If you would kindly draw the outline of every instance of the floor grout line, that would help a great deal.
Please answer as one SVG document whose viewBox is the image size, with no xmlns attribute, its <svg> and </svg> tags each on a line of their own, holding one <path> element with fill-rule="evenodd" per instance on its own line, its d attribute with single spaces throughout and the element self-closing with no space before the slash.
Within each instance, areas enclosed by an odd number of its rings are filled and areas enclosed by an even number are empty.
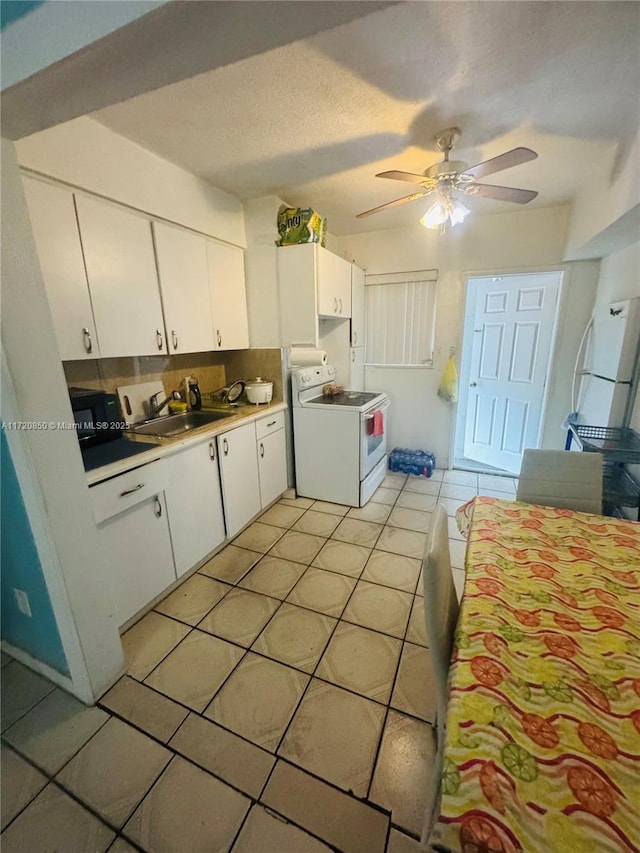
<svg viewBox="0 0 640 853">
<path fill-rule="evenodd" d="M 177 755 L 228 786 L 250 800 L 251 804 L 233 840 L 234 845 L 241 833 L 254 804 L 259 804 L 279 761 L 283 761 L 343 794 L 380 811 L 389 817 L 389 828 L 387 834 L 387 844 L 393 827 L 410 838 L 416 838 L 415 834 L 405 827 L 393 822 L 391 812 L 369 799 L 384 739 L 385 731 L 394 694 L 398 681 L 402 660 L 407 643 L 423 649 L 428 653 L 428 648 L 419 643 L 414 643 L 407 638 L 411 628 L 412 615 L 418 598 L 417 590 L 420 576 L 419 572 L 413 592 L 363 577 L 374 552 L 411 559 L 415 559 L 406 554 L 401 554 L 376 547 L 385 529 L 404 531 L 424 535 L 424 531 L 389 524 L 389 519 L 396 508 L 429 515 L 434 509 L 427 510 L 404 506 L 398 503 L 403 494 L 412 494 L 433 497 L 436 505 L 440 499 L 440 493 L 445 484 L 454 487 L 466 488 L 465 484 L 447 483 L 440 479 L 437 495 L 429 495 L 406 488 L 410 478 L 405 477 L 400 489 L 396 489 L 394 483 L 383 486 L 398 493 L 391 504 L 379 504 L 388 510 L 385 520 L 381 522 L 350 516 L 348 509 L 343 515 L 329 512 L 323 513 L 338 520 L 329 536 L 303 530 L 294 530 L 295 526 L 310 512 L 322 512 L 314 509 L 314 504 L 304 508 L 298 517 L 285 527 L 268 521 L 261 521 L 262 514 L 251 523 L 259 522 L 280 531 L 278 538 L 266 551 L 258 551 L 236 543 L 235 538 L 212 557 L 213 559 L 230 545 L 257 554 L 257 560 L 234 582 L 230 584 L 229 579 L 212 577 L 201 572 L 206 562 L 184 580 L 185 582 L 199 573 L 203 576 L 224 584 L 229 587 L 221 599 L 214 604 L 198 621 L 195 625 L 183 621 L 179 617 L 156 610 L 151 611 L 187 628 L 187 633 L 170 648 L 143 678 L 138 679 L 128 673 L 124 674 L 159 697 L 167 698 L 188 713 L 166 742 L 160 739 L 120 714 L 107 708 L 98 700 L 97 706 L 107 712 L 108 718 L 87 740 L 52 776 L 45 772 L 25 756 L 25 760 L 39 771 L 44 777 L 66 793 L 116 834 L 116 839 L 122 837 L 138 849 L 142 849 L 124 833 L 124 827 L 166 771 Z M 384 707 L 385 711 L 375 752 L 373 758 L 366 792 L 363 797 L 357 797 L 326 779 L 316 775 L 294 761 L 281 757 L 278 752 L 290 728 L 311 685 L 314 680 L 344 691 L 354 696 L 368 700 Z M 120 829 L 113 826 L 54 778 L 99 732 L 113 717 L 150 738 L 167 749 L 171 756 L 147 789 L 143 796 L 131 811 L 124 824 Z M 228 728 L 216 720 L 205 716 L 206 711 L 228 682 L 231 677 L 246 659 L 249 652 L 265 659 L 270 660 L 308 677 L 306 686 L 284 728 L 281 736 L 273 752 L 265 749 L 250 739 Z M 169 694 L 161 691 L 146 683 L 146 679 L 196 630 L 207 635 L 231 644 L 242 650 L 243 654 L 209 700 L 202 711 L 197 711 Z M 363 630 L 371 630 L 383 637 L 390 637 L 400 643 L 400 649 L 394 669 L 388 700 L 384 702 L 317 675 L 318 668 L 323 660 L 340 624 L 357 626 Z M 274 762 L 257 798 L 246 793 L 177 750 L 170 743 L 189 718 L 191 713 L 231 734 L 274 758 Z M 294 665 L 253 649 L 253 645 L 273 621 L 285 602 L 292 606 L 335 620 L 331 630 L 319 653 L 311 672 L 302 670 Z M 277 557 L 270 552 L 288 532 L 295 532 L 325 540 L 323 544 L 310 563 L 299 563 L 304 566 L 302 573 L 284 597 L 248 589 L 239 585 L 261 562 L 267 556 Z M 233 589 L 238 589 L 277 600 L 278 605 L 253 639 L 248 647 L 215 633 L 203 630 L 200 626 L 227 597 Z M 408 615 L 402 637 L 352 622 L 343 617 L 361 581 L 379 587 L 410 596 Z M 288 601 L 289 596 L 308 573 L 309 567 L 354 580 L 354 584 L 339 614 L 334 616 L 301 604 Z M 366 548 L 368 552 L 364 565 L 357 575 L 349 575 L 312 564 L 322 549 L 328 542 L 332 542 Z M 333 534 L 345 520 L 358 521 L 368 525 L 372 524 L 378 526 L 379 530 L 372 544 L 363 545 L 359 543 L 335 538 Z M 397 713 L 427 725 L 431 723 L 404 710 L 394 709 Z M 16 723 L 32 710 L 49 695 L 50 691 L 11 724 Z M 28 808 L 35 798 L 31 799 L 12 820 L 8 827 Z M 263 513 L 266 514 L 280 504 L 276 502 Z M 20 750 L 8 744 L 17 754 L 22 756 Z M 478 479 L 476 494 L 481 492 Z M 170 594 L 175 593 L 182 585 L 178 585 Z M 299 828 L 312 835 L 304 826 Z M 329 842 L 315 835 L 326 844 Z M 505 498 L 514 497 L 505 493 Z M 457 498 L 447 498 L 456 502 Z M 287 556 L 278 559 L 288 560 Z"/>
</svg>

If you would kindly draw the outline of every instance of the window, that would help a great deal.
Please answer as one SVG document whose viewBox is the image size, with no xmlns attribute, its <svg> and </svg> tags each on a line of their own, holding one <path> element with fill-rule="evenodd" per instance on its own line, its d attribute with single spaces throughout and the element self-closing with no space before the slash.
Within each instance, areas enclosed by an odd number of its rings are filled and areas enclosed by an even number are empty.
<svg viewBox="0 0 640 853">
<path fill-rule="evenodd" d="M 366 328 L 366 364 L 380 366 L 433 366 L 437 270 L 422 270 L 378 275 L 367 275 L 365 281 Z"/>
</svg>

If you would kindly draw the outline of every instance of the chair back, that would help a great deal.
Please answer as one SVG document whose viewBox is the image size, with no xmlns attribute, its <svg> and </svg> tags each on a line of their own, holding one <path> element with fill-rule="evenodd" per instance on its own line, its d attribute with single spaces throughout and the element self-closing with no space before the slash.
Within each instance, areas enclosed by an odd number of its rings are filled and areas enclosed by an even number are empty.
<svg viewBox="0 0 640 853">
<path fill-rule="evenodd" d="M 528 503 L 594 513 L 602 514 L 603 466 L 603 458 L 601 453 L 527 449 L 524 451 L 516 495 L 516 500 Z"/>
<path fill-rule="evenodd" d="M 455 630 L 458 617 L 459 607 L 451 570 L 448 537 L 447 514 L 445 509 L 440 503 L 433 512 L 430 529 L 427 539 L 423 564 L 423 584 L 425 619 L 431 657 L 438 690 L 438 719 L 440 725 L 444 727 L 447 698 L 447 683 Z"/>
<path fill-rule="evenodd" d="M 425 619 L 431 659 L 437 686 L 437 710 L 436 714 L 437 744 L 433 768 L 434 777 L 427 796 L 420 843 L 427 845 L 437 815 L 444 755 L 446 711 L 448 692 L 448 675 L 459 608 L 451 570 L 448 536 L 448 524 L 446 509 L 440 503 L 433 513 L 423 561 L 423 586 Z"/>
</svg>

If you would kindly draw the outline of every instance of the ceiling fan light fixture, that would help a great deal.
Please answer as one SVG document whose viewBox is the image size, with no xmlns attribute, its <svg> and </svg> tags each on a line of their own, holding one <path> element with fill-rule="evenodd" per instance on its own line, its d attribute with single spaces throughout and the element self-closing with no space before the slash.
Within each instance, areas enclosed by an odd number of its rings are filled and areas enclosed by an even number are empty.
<svg viewBox="0 0 640 853">
<path fill-rule="evenodd" d="M 438 198 L 419 221 L 425 227 L 431 229 L 439 229 L 441 234 L 445 233 L 448 225 L 452 227 L 463 222 L 470 210 L 466 207 L 457 199 L 452 197 L 451 192 L 442 192 L 442 190 L 438 192 Z"/>
<path fill-rule="evenodd" d="M 463 222 L 467 216 L 471 211 L 460 202 L 456 200 L 450 213 L 450 218 L 452 227 Z"/>
<path fill-rule="evenodd" d="M 449 216 L 449 212 L 444 202 L 440 200 L 438 200 L 431 206 L 419 221 L 425 228 L 436 229 L 444 225 Z"/>
</svg>

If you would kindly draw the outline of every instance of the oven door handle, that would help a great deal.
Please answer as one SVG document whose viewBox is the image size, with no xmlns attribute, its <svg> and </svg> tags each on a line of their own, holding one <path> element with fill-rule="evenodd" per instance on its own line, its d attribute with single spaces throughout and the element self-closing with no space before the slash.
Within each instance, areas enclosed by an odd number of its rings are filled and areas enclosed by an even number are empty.
<svg viewBox="0 0 640 853">
<path fill-rule="evenodd" d="M 369 420 L 373 419 L 375 412 L 379 411 L 384 412 L 388 409 L 390 405 L 390 401 L 388 401 L 380 407 L 374 410 L 373 412 L 364 414 L 364 419 Z"/>
</svg>

